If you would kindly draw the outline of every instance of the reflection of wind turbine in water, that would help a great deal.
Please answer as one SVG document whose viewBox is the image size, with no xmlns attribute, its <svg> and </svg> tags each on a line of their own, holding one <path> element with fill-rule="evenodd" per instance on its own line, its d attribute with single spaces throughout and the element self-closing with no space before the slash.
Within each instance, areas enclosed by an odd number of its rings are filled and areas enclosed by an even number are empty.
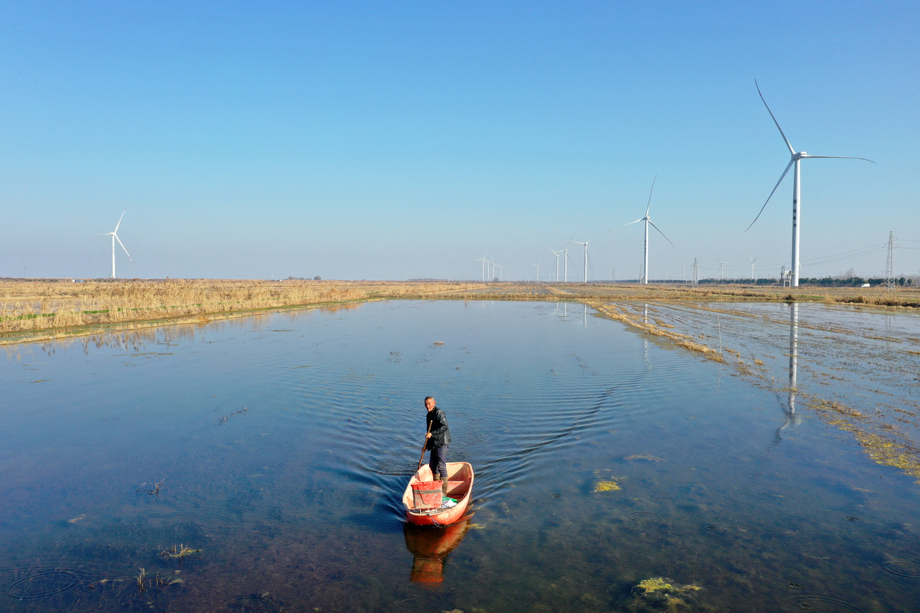
<svg viewBox="0 0 920 613">
<path fill-rule="evenodd" d="M 789 374 L 788 397 L 788 406 L 783 408 L 785 419 L 784 423 L 777 429 L 774 441 L 774 445 L 779 443 L 782 439 L 782 431 L 790 425 L 798 425 L 800 422 L 800 418 L 795 411 L 795 404 L 797 387 L 798 335 L 798 311 L 799 305 L 794 302 L 790 305 L 790 327 Z"/>
<path fill-rule="evenodd" d="M 795 414 L 795 397 L 797 385 L 797 363 L 798 357 L 797 353 L 798 345 L 798 311 L 799 305 L 794 302 L 790 306 L 790 348 L 789 371 L 789 405 L 788 409 L 790 414 Z"/>
<path fill-rule="evenodd" d="M 649 361 L 648 344 L 648 334 L 644 335 L 643 334 L 644 355 L 644 360 L 646 364 L 647 368 L 651 369 L 651 365 Z M 643 304 L 643 322 L 646 326 L 648 323 L 648 308 L 647 304 Z"/>
</svg>

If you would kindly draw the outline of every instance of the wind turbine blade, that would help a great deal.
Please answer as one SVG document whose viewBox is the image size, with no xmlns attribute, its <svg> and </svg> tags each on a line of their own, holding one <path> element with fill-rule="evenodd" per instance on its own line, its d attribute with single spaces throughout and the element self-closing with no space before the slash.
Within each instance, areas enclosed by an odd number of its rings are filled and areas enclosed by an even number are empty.
<svg viewBox="0 0 920 613">
<path fill-rule="evenodd" d="M 751 224 L 746 228 L 745 232 L 750 229 L 759 218 L 772 196 L 778 188 L 780 184 L 783 180 L 794 163 L 794 160 L 790 160 L 790 161 L 781 176 L 779 180 L 771 192 L 757 216 Z"/>
<path fill-rule="evenodd" d="M 796 152 L 786 137 L 779 124 L 766 102 L 759 89 L 756 79 L 755 80 L 755 86 L 764 104 L 772 118 L 780 133 L 790 151 L 791 155 L 795 155 Z"/>
<path fill-rule="evenodd" d="M 129 260 L 133 261 L 133 260 L 127 250 L 123 244 L 117 236 L 117 234 L 113 233 L 112 234 L 115 239 L 116 239 L 123 249 L 128 257 L 129 257 Z"/>
<path fill-rule="evenodd" d="M 671 244 L 674 249 L 676 249 L 676 247 L 670 240 L 654 223 L 649 220 L 649 224 L 653 227 Z"/>
<path fill-rule="evenodd" d="M 119 227 L 121 222 L 123 218 L 125 213 L 126 213 L 127 207 L 126 207 L 123 212 L 121 217 L 120 217 L 115 229 L 114 232 L 117 232 L 118 227 Z"/>
<path fill-rule="evenodd" d="M 657 175 L 653 178 L 653 182 L 650 190 L 650 194 L 647 207 L 646 216 L 647 217 L 648 217 L 650 209 L 650 204 L 654 187 L 655 183 L 657 179 Z"/>
<path fill-rule="evenodd" d="M 809 155 L 807 154 L 802 156 L 803 160 L 805 158 L 811 159 L 810 158 L 836 159 L 851 159 L 867 161 L 872 163 L 876 163 L 875 162 L 866 158 L 846 156 L 829 156 Z"/>
<path fill-rule="evenodd" d="M 624 226 L 620 226 L 620 228 L 625 227 L 632 224 L 637 223 L 644 221 L 645 221 L 646 218 L 643 218 L 636 220 L 623 225 Z"/>
</svg>

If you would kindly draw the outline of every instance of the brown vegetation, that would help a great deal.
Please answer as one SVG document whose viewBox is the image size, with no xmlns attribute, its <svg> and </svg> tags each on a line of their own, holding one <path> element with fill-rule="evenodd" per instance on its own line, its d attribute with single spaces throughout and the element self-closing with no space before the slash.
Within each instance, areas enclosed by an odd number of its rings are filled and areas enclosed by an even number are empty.
<svg viewBox="0 0 920 613">
<path fill-rule="evenodd" d="M 174 323 L 205 323 L 214 319 L 243 316 L 266 310 L 340 305 L 379 299 L 426 299 L 544 301 L 574 300 L 583 302 L 674 301 L 710 302 L 765 301 L 806 301 L 888 307 L 920 308 L 920 290 L 900 288 L 888 293 L 882 288 L 828 288 L 824 289 L 751 286 L 720 286 L 553 283 L 389 282 L 290 280 L 283 281 L 179 280 L 154 281 L 142 280 L 95 281 L 78 283 L 62 280 L 35 281 L 3 280 L 0 284 L 0 345 L 97 332 L 101 329 L 130 329 Z"/>
<path fill-rule="evenodd" d="M 345 305 L 349 302 L 401 297 L 424 298 L 434 295 L 450 295 L 453 291 L 475 289 L 482 284 L 293 281 L 178 280 L 156 281 L 135 280 L 74 283 L 67 281 L 8 281 L 0 281 L 0 342 L 5 344 L 97 332 L 101 329 L 121 329 L 182 323 L 204 323 L 213 319 L 241 316 L 274 309 Z"/>
</svg>

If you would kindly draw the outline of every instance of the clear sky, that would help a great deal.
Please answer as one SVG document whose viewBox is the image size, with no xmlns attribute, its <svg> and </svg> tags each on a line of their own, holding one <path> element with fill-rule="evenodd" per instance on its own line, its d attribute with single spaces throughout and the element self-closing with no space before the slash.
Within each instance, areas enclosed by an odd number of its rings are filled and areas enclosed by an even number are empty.
<svg viewBox="0 0 920 613">
<path fill-rule="evenodd" d="M 789 160 L 789 153 L 755 89 L 754 78 L 794 148 L 813 154 L 866 157 L 877 164 L 851 160 L 805 160 L 802 165 L 802 276 L 884 274 L 889 231 L 898 237 L 894 268 L 899 275 L 920 273 L 920 2 L 358 2 L 1 2 L 0 7 L 0 277 L 103 277 L 111 275 L 111 231 L 127 206 L 119 234 L 134 262 L 117 249 L 118 277 L 284 278 L 289 276 L 337 279 L 481 278 L 481 257 L 494 258 L 506 280 L 543 277 L 570 239 L 589 242 L 589 279 L 637 278 L 642 260 L 643 224 L 621 226 L 644 215 L 653 178 L 657 177 L 650 216 L 677 248 L 651 230 L 650 277 L 690 278 L 695 257 L 702 277 L 737 277 L 768 275 L 791 263 L 791 171 L 756 224 L 746 232 Z M 569 280 L 583 275 L 583 246 L 571 244 Z"/>
</svg>

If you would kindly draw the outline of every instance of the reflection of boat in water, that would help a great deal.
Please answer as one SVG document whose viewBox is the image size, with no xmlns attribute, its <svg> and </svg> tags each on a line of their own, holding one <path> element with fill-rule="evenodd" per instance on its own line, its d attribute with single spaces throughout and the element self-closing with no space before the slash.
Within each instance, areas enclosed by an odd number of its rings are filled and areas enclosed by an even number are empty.
<svg viewBox="0 0 920 613">
<path fill-rule="evenodd" d="M 441 583 L 444 578 L 443 571 L 446 558 L 461 542 L 470 527 L 471 515 L 467 515 L 458 522 L 446 527 L 439 528 L 431 527 L 418 527 L 407 523 L 404 528 L 404 533 L 406 548 L 413 554 L 414 558 L 410 579 L 414 582 L 423 583 Z"/>
<path fill-rule="evenodd" d="M 433 479 L 429 466 L 422 466 L 409 481 L 403 496 L 403 501 L 406 511 L 407 522 L 417 525 L 445 526 L 458 522 L 464 515 L 470 501 L 474 478 L 474 474 L 471 464 L 464 462 L 448 462 L 447 467 L 447 485 L 446 496 L 456 499 L 456 505 L 449 507 L 442 506 L 431 509 L 418 509 L 414 507 L 412 485 L 421 482 L 429 482 Z"/>
</svg>

